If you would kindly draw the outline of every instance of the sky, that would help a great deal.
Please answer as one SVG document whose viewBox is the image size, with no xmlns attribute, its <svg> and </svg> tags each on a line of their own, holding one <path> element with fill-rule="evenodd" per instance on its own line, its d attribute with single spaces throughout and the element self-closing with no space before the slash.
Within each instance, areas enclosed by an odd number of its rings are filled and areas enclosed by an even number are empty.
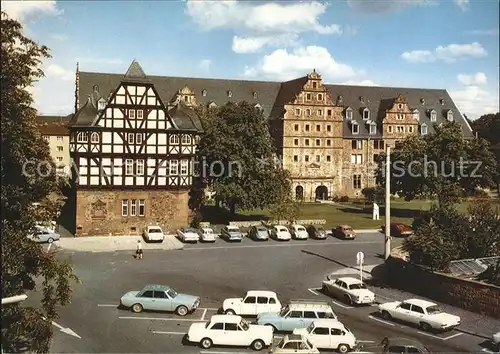
<svg viewBox="0 0 500 354">
<path fill-rule="evenodd" d="M 499 0 L 338 0 L 329 2 L 307 1 L 220 1 L 214 0 L 150 1 L 1 1 L 2 10 L 23 24 L 25 35 L 51 48 L 52 58 L 43 62 L 44 77 L 31 89 L 39 113 L 45 115 L 65 115 L 73 113 L 76 62 L 83 72 L 124 73 L 135 58 L 148 75 L 225 78 L 234 79 L 284 81 L 304 76 L 314 69 L 321 74 L 325 83 L 447 89 L 462 113 L 474 120 L 484 114 L 499 112 Z"/>
</svg>

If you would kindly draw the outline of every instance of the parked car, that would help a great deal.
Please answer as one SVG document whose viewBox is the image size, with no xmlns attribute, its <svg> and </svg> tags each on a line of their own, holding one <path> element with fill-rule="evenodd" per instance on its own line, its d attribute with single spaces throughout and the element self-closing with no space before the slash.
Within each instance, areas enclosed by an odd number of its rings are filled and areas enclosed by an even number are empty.
<svg viewBox="0 0 500 354">
<path fill-rule="evenodd" d="M 310 225 L 306 227 L 306 229 L 308 233 L 310 238 L 319 239 L 326 239 L 328 235 L 327 234 L 326 230 L 322 227 L 317 227 L 313 225 Z"/>
<path fill-rule="evenodd" d="M 143 235 L 144 239 L 148 242 L 163 242 L 165 237 L 161 227 L 156 225 L 154 226 L 147 226 L 143 231 Z"/>
<path fill-rule="evenodd" d="M 220 237 L 228 241 L 234 241 L 241 242 L 243 237 L 243 236 L 240 230 L 237 226 L 226 226 L 222 229 Z"/>
<path fill-rule="evenodd" d="M 340 225 L 333 229 L 332 230 L 332 235 L 339 238 L 346 239 L 350 239 L 352 240 L 356 238 L 356 235 L 351 226 L 347 225 Z"/>
<path fill-rule="evenodd" d="M 349 304 L 355 304 L 359 305 L 364 304 L 372 304 L 375 300 L 375 295 L 372 291 L 368 290 L 365 284 L 359 279 L 351 277 L 344 277 L 336 279 L 328 277 L 327 280 L 323 281 L 322 286 L 323 293 L 332 295 L 344 301 Z"/>
<path fill-rule="evenodd" d="M 215 242 L 216 240 L 216 238 L 214 232 L 212 228 L 202 228 L 198 230 L 199 240 L 203 242 Z"/>
<path fill-rule="evenodd" d="M 264 312 L 279 312 L 282 306 L 275 292 L 260 290 L 247 291 L 245 298 L 230 298 L 223 301 L 222 310 L 225 314 L 232 314 L 248 316 L 254 316 Z"/>
<path fill-rule="evenodd" d="M 346 353 L 355 348 L 357 344 L 356 338 L 353 333 L 340 322 L 338 320 L 326 319 L 317 319 L 308 328 L 294 329 L 293 334 L 298 334 L 302 335 L 311 341 L 318 349 L 327 349 L 336 350 L 341 353 Z"/>
<path fill-rule="evenodd" d="M 252 226 L 249 231 L 248 234 L 251 239 L 256 241 L 261 240 L 269 241 L 269 229 L 264 226 Z"/>
<path fill-rule="evenodd" d="M 232 315 L 213 315 L 208 323 L 202 322 L 190 324 L 186 339 L 191 342 L 198 343 L 204 349 L 208 349 L 214 345 L 221 345 L 250 347 L 255 350 L 262 350 L 263 348 L 271 345 L 273 340 L 273 329 L 265 326 L 250 324 L 240 316 Z"/>
<path fill-rule="evenodd" d="M 451 330 L 459 326 L 461 321 L 460 317 L 446 313 L 441 311 L 438 305 L 427 300 L 415 299 L 409 299 L 402 302 L 397 301 L 380 304 L 378 308 L 381 315 L 385 320 L 395 319 L 417 325 L 424 331 L 438 330 L 443 331 Z"/>
<path fill-rule="evenodd" d="M 431 353 L 431 351 L 424 345 L 416 340 L 404 338 L 399 338 L 385 337 L 380 344 L 371 345 L 369 344 L 360 344 L 356 349 L 356 353 L 396 353 L 400 354 L 409 353 Z"/>
<path fill-rule="evenodd" d="M 194 243 L 198 242 L 200 237 L 194 228 L 188 227 L 184 227 L 182 228 L 177 230 L 176 232 L 177 236 L 181 241 L 185 243 L 188 242 L 194 242 Z"/>
<path fill-rule="evenodd" d="M 282 240 L 287 241 L 291 240 L 291 235 L 289 231 L 285 226 L 278 225 L 274 227 L 273 227 L 271 231 L 271 237 L 272 237 L 276 240 Z"/>
<path fill-rule="evenodd" d="M 291 229 L 291 234 L 294 239 L 299 240 L 307 240 L 309 237 L 308 233 L 304 226 L 300 225 L 292 225 L 290 231 Z"/>
<path fill-rule="evenodd" d="M 268 352 L 270 353 L 283 354 L 313 354 L 320 353 L 319 351 L 305 336 L 296 334 L 293 334 L 284 336 L 280 342 Z"/>
<path fill-rule="evenodd" d="M 29 234 L 27 237 L 33 241 L 39 243 L 51 243 L 60 239 L 60 234 L 56 232 L 51 228 L 38 225 L 36 226 L 35 227 L 35 233 L 33 234 Z"/>
<path fill-rule="evenodd" d="M 279 312 L 274 312 L 262 313 L 257 316 L 257 324 L 272 326 L 275 331 L 291 332 L 297 328 L 307 328 L 314 320 L 324 318 L 337 319 L 329 303 L 324 301 L 304 300 L 293 300 Z"/>
<path fill-rule="evenodd" d="M 492 337 L 492 342 L 494 346 L 495 350 L 500 351 L 500 332 L 496 332 Z"/>
<path fill-rule="evenodd" d="M 146 285 L 141 291 L 130 291 L 121 297 L 120 304 L 123 307 L 130 308 L 133 312 L 138 313 L 144 310 L 165 311 L 174 312 L 180 316 L 184 316 L 191 312 L 195 311 L 199 306 L 201 301 L 200 297 L 186 294 L 178 293 L 176 290 L 169 286 L 161 285 Z"/>
<path fill-rule="evenodd" d="M 396 237 L 405 237 L 413 235 L 414 233 L 413 229 L 409 226 L 402 223 L 391 223 L 390 226 L 390 235 Z M 385 232 L 385 225 L 382 225 L 381 229 L 384 234 Z"/>
</svg>

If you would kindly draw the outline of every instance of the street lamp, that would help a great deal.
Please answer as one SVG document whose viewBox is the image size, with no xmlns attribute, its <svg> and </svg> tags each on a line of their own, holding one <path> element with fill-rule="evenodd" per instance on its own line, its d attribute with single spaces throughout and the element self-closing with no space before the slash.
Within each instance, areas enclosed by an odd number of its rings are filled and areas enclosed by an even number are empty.
<svg viewBox="0 0 500 354">
<path fill-rule="evenodd" d="M 390 160 L 390 146 L 387 146 L 386 151 L 386 156 L 385 187 L 385 246 L 384 257 L 386 261 L 389 257 L 391 252 L 391 247 L 390 224 L 390 180 L 391 176 L 390 175 L 391 171 Z"/>
</svg>

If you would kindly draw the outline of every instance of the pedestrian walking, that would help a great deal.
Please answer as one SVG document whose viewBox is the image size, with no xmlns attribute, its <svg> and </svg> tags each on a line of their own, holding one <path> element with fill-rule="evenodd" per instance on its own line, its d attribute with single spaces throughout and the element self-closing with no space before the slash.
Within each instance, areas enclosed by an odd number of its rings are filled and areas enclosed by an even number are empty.
<svg viewBox="0 0 500 354">
<path fill-rule="evenodd" d="M 143 253 L 142 244 L 141 240 L 139 240 L 137 241 L 136 258 L 138 259 L 142 259 L 143 257 Z"/>
</svg>

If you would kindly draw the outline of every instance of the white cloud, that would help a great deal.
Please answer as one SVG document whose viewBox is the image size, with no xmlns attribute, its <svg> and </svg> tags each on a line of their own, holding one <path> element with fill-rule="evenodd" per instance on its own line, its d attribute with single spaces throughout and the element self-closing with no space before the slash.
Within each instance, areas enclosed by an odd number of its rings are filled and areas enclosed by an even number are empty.
<svg viewBox="0 0 500 354">
<path fill-rule="evenodd" d="M 433 5 L 437 2 L 433 0 L 386 0 L 382 1 L 368 0 L 348 0 L 347 2 L 350 7 L 354 10 L 363 13 L 383 13 L 395 11 L 411 6 L 420 6 Z"/>
<path fill-rule="evenodd" d="M 469 9 L 470 2 L 468 1 L 470 0 L 454 0 L 455 5 L 456 5 L 463 11 L 465 11 Z"/>
<path fill-rule="evenodd" d="M 363 80 L 359 81 L 353 80 L 349 80 L 341 83 L 342 85 L 361 86 L 382 86 L 376 83 L 371 80 Z"/>
<path fill-rule="evenodd" d="M 209 71 L 212 63 L 212 61 L 208 59 L 205 59 L 201 61 L 199 65 L 200 69 L 202 69 L 204 71 Z"/>
<path fill-rule="evenodd" d="M 461 74 L 457 75 L 457 78 L 459 82 L 465 85 L 482 85 L 487 83 L 487 78 L 485 74 L 481 72 L 479 72 L 473 75 Z"/>
<path fill-rule="evenodd" d="M 442 61 L 450 63 L 462 59 L 483 57 L 487 55 L 487 52 L 480 43 L 476 42 L 468 44 L 451 44 L 447 46 L 439 46 L 432 51 L 426 50 L 417 50 L 409 52 L 405 52 L 400 56 L 406 60 L 414 63 L 419 62 L 426 63 L 438 61 Z"/>
<path fill-rule="evenodd" d="M 450 91 L 450 95 L 461 112 L 467 115 L 470 119 L 474 119 L 478 118 L 482 115 L 489 113 L 495 113 L 500 111 L 498 97 L 498 87 L 494 93 L 493 93 L 484 88 L 482 88 L 476 85 L 472 85 L 462 88 Z"/>
<path fill-rule="evenodd" d="M 235 53 L 252 53 L 257 52 L 266 46 L 273 46 L 277 47 L 284 46 L 286 47 L 291 46 L 298 45 L 299 39 L 297 34 L 285 34 L 277 36 L 247 37 L 233 36 L 232 49 Z"/>
<path fill-rule="evenodd" d="M 50 64 L 44 71 L 44 72 L 47 78 L 48 77 L 58 78 L 64 81 L 74 81 L 75 79 L 75 72 L 71 70 L 66 69 L 56 64 Z"/>
<path fill-rule="evenodd" d="M 2 11 L 6 12 L 11 18 L 16 20 L 20 22 L 24 22 L 28 18 L 43 15 L 59 15 L 64 12 L 57 7 L 56 1 L 12 1 L 1 1 Z"/>
<path fill-rule="evenodd" d="M 293 79 L 303 76 L 314 69 L 321 73 L 324 79 L 332 82 L 336 80 L 352 78 L 358 74 L 353 68 L 348 65 L 337 62 L 326 48 L 317 46 L 298 47 L 290 52 L 285 49 L 279 49 L 266 56 L 255 67 L 246 67 L 245 72 L 246 76 L 282 81 Z"/>
</svg>

